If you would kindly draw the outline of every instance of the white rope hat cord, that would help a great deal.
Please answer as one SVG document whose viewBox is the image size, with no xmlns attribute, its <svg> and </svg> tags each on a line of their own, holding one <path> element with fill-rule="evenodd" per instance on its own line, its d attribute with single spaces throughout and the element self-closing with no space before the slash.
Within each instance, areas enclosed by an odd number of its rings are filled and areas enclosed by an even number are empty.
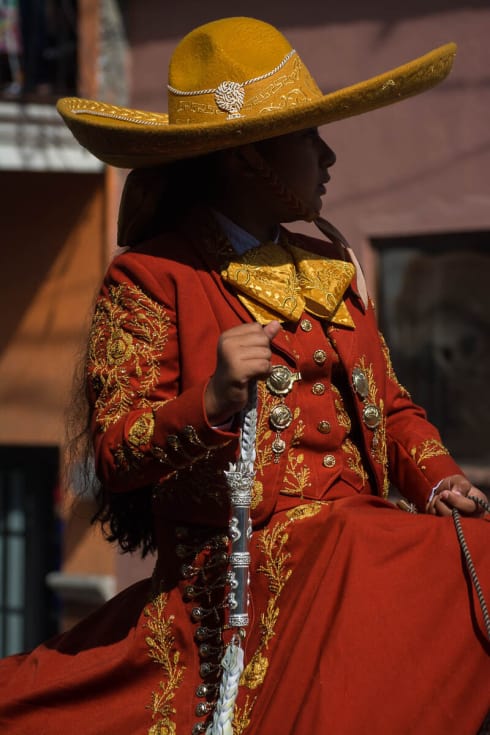
<svg viewBox="0 0 490 735">
<path fill-rule="evenodd" d="M 243 81 L 245 82 L 223 81 L 216 88 L 212 88 L 199 90 L 181 90 L 170 85 L 167 85 L 168 91 L 177 96 L 188 97 L 214 94 L 215 101 L 218 108 L 228 113 L 228 119 L 241 117 L 240 112 L 244 102 L 245 92 L 245 87 L 264 80 L 272 76 L 282 69 L 292 56 L 297 53 L 293 48 L 282 60 L 278 65 L 271 70 L 259 76 Z"/>
</svg>

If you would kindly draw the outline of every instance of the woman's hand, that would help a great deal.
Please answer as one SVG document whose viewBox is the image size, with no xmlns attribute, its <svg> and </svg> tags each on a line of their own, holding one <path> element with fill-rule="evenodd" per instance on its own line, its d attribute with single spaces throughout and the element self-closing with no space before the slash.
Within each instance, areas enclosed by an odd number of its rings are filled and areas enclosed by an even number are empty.
<svg viewBox="0 0 490 735">
<path fill-rule="evenodd" d="M 434 496 L 431 501 L 427 504 L 426 512 L 436 515 L 447 516 L 451 515 L 454 507 L 463 515 L 478 517 L 485 515 L 485 510 L 466 496 L 471 495 L 486 501 L 488 500 L 486 495 L 480 490 L 474 486 L 463 475 L 453 475 L 442 480 L 436 491 Z"/>
<path fill-rule="evenodd" d="M 219 339 L 217 351 L 217 367 L 207 386 L 204 399 L 205 409 L 209 423 L 215 426 L 225 423 L 233 416 L 244 408 L 247 402 L 249 381 L 266 377 L 270 373 L 272 355 L 270 343 L 281 328 L 279 322 L 273 321 L 263 327 L 257 323 L 249 323 L 240 325 L 224 332 Z"/>
</svg>

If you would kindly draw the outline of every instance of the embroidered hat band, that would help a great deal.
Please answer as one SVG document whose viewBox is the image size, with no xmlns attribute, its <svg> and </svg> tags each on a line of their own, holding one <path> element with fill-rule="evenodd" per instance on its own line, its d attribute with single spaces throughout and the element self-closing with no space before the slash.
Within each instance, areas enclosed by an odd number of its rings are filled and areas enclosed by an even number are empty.
<svg viewBox="0 0 490 735">
<path fill-rule="evenodd" d="M 426 90 L 443 80 L 450 71 L 456 51 L 456 44 L 449 43 L 407 63 L 359 83 L 323 94 L 296 52 L 284 36 L 271 25 L 252 18 L 234 17 L 210 22 L 190 32 L 177 46 L 170 61 L 168 80 L 168 114 L 121 107 L 97 101 L 71 97 L 58 100 L 58 111 L 79 142 L 97 157 L 108 164 L 133 169 L 159 166 L 169 162 L 258 141 L 354 116 L 397 102 Z"/>
</svg>

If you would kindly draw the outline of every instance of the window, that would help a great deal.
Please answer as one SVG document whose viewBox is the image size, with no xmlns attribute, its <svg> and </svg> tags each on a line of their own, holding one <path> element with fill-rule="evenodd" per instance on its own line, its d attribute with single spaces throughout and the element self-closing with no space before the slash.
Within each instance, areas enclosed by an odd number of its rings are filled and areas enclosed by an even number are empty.
<svg viewBox="0 0 490 735">
<path fill-rule="evenodd" d="M 0 96 L 6 99 L 29 98 L 33 101 L 53 100 L 60 95 L 76 93 L 77 59 L 77 21 L 76 0 L 0 0 Z"/>
<path fill-rule="evenodd" d="M 390 347 L 394 367 L 400 380 L 410 391 L 414 400 L 426 408 L 430 420 L 439 427 L 444 441 L 458 462 L 479 472 L 484 471 L 484 484 L 489 485 L 490 474 L 490 231 L 376 239 L 372 241 L 379 255 L 378 312 L 381 328 Z"/>
<path fill-rule="evenodd" d="M 32 648 L 46 638 L 57 632 L 57 622 L 58 618 L 56 600 L 45 584 L 46 573 L 59 567 L 59 544 L 60 534 L 55 515 L 55 495 L 58 471 L 58 449 L 50 447 L 12 447 L 2 446 L 0 450 L 0 657 Z"/>
</svg>

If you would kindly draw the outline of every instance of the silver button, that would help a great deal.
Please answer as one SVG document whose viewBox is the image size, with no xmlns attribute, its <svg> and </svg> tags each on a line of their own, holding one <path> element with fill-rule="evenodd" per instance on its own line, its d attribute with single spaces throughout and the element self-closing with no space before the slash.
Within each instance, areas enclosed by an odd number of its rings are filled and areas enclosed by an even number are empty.
<svg viewBox="0 0 490 735">
<path fill-rule="evenodd" d="M 286 448 L 286 444 L 284 440 L 283 441 L 280 437 L 276 437 L 272 443 L 272 449 L 275 455 L 278 455 L 284 452 Z"/>
<path fill-rule="evenodd" d="M 281 431 L 289 427 L 292 422 L 293 418 L 291 410 L 284 404 L 281 404 L 274 407 L 271 411 L 269 419 L 272 427 L 273 428 L 278 431 Z"/>
<path fill-rule="evenodd" d="M 324 394 L 326 389 L 325 385 L 323 383 L 317 382 L 319 383 L 315 383 L 312 387 L 312 393 L 315 395 L 319 396 Z"/>
<path fill-rule="evenodd" d="M 368 395 L 369 389 L 368 380 L 366 375 L 362 369 L 358 367 L 354 367 L 352 374 L 352 382 L 355 390 L 361 399 L 365 399 Z"/>
<path fill-rule="evenodd" d="M 326 454 L 328 455 L 325 455 L 322 461 L 323 466 L 327 468 L 333 468 L 336 464 L 336 460 L 334 456 L 330 454 Z"/>
<path fill-rule="evenodd" d="M 266 381 L 266 385 L 270 392 L 276 395 L 287 395 L 291 390 L 295 381 L 300 377 L 299 373 L 293 373 L 287 366 L 281 365 L 275 365 L 271 370 L 271 372 Z"/>
<path fill-rule="evenodd" d="M 317 349 L 313 354 L 313 359 L 315 363 L 319 365 L 323 365 L 326 361 L 327 357 L 327 355 L 326 351 L 322 349 Z"/>
<path fill-rule="evenodd" d="M 310 320 L 305 318 L 301 320 L 300 324 L 300 328 L 304 331 L 309 333 L 312 329 L 312 323 Z"/>
<path fill-rule="evenodd" d="M 364 408 L 362 413 L 362 417 L 364 424 L 370 429 L 374 429 L 380 424 L 382 416 L 381 411 L 378 406 L 368 403 Z"/>
</svg>

